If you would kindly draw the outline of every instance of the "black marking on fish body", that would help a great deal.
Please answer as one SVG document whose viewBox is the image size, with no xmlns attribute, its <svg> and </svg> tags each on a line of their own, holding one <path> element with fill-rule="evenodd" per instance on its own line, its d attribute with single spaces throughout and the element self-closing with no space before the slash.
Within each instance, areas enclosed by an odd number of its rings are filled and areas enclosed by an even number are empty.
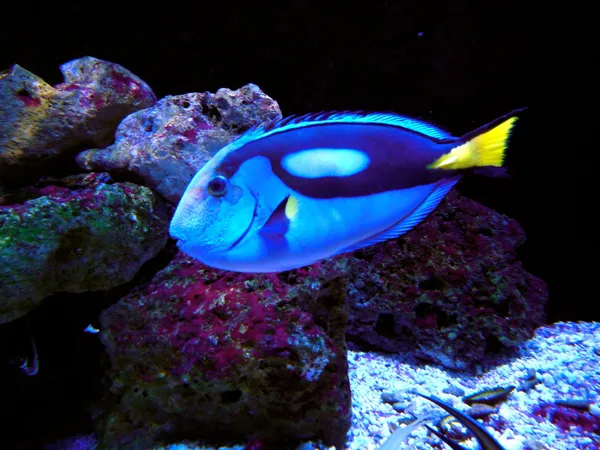
<svg viewBox="0 0 600 450">
<path fill-rule="evenodd" d="M 217 170 L 230 178 L 243 162 L 253 157 L 262 156 L 269 159 L 273 171 L 286 186 L 303 195 L 314 198 L 356 197 L 409 188 L 435 182 L 453 175 L 456 171 L 427 170 L 427 166 L 449 150 L 454 144 L 440 142 L 428 136 L 397 127 L 358 123 L 333 122 L 309 127 L 294 128 L 282 133 L 277 133 L 245 143 L 242 147 L 226 155 Z M 318 178 L 305 178 L 290 173 L 282 166 L 282 160 L 285 156 L 310 149 L 346 150 L 351 149 L 365 153 L 370 158 L 370 165 L 364 170 L 355 174 L 341 177 L 329 176 Z"/>
</svg>

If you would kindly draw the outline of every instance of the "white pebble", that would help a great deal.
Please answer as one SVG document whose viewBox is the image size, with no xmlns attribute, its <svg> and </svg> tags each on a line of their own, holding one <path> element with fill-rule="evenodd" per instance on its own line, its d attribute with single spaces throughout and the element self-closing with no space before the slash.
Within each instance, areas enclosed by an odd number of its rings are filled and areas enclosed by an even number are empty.
<svg viewBox="0 0 600 450">
<path fill-rule="evenodd" d="M 597 417 L 600 417 L 600 403 L 594 403 L 589 406 L 589 412 L 593 415 Z"/>
<path fill-rule="evenodd" d="M 549 373 L 547 372 L 543 374 L 542 378 L 544 385 L 550 387 L 555 385 L 556 383 L 555 378 Z"/>
</svg>

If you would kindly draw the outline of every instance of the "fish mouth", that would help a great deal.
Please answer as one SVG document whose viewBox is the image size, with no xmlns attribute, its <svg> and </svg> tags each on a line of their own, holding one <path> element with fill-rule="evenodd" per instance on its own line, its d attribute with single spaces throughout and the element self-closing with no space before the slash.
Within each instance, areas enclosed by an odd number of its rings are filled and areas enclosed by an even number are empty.
<svg viewBox="0 0 600 450">
<path fill-rule="evenodd" d="M 233 249 L 242 242 L 247 235 L 251 229 L 254 223 L 257 216 L 258 201 L 257 199 L 251 191 L 251 194 L 255 201 L 254 209 L 253 211 L 251 220 L 247 228 L 244 232 L 227 250 L 227 251 L 231 251 Z"/>
</svg>

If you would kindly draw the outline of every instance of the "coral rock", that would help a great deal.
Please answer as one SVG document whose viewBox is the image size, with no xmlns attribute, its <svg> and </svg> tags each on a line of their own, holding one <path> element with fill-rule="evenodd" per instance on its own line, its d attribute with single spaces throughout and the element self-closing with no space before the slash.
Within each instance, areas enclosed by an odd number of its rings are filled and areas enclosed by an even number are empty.
<svg viewBox="0 0 600 450">
<path fill-rule="evenodd" d="M 102 337 L 112 362 L 111 372 L 113 399 L 108 401 L 107 414 L 98 426 L 103 448 L 135 449 L 149 448 L 159 442 L 173 442 L 183 436 L 216 443 L 257 441 L 285 448 L 284 442 L 320 437 L 330 445 L 342 446 L 350 423 L 350 403 L 344 330 L 347 317 L 344 305 L 345 284 L 337 278 L 321 285 L 298 289 L 282 281 L 274 274 L 255 276 L 210 269 L 179 253 L 170 265 L 157 274 L 148 286 L 123 298 L 101 315 Z"/>
<path fill-rule="evenodd" d="M 111 183 L 107 175 L 95 174 L 45 182 L 42 186 L 4 192 L 0 197 L 0 323 L 11 321 L 33 309 L 46 297 L 57 292 L 80 292 L 108 289 L 131 280 L 142 265 L 162 249 L 168 240 L 168 213 L 163 202 L 149 189 L 129 183 Z"/>
<path fill-rule="evenodd" d="M 249 84 L 237 90 L 220 89 L 214 94 L 207 92 L 164 97 L 153 107 L 128 116 L 118 127 L 114 144 L 105 149 L 93 149 L 82 152 L 76 158 L 77 164 L 85 170 L 132 173 L 145 185 L 155 190 L 172 203 L 177 202 L 193 176 L 220 149 L 256 123 L 282 118 L 278 103 L 266 95 L 255 85 Z"/>
<path fill-rule="evenodd" d="M 148 85 L 120 65 L 89 57 L 85 57 L 63 64 L 60 68 L 64 76 L 64 82 L 53 87 L 32 73 L 17 65 L 0 74 L 0 184 L 26 184 L 37 179 L 47 169 L 44 165 L 71 150 L 94 146 L 105 146 L 113 142 L 115 127 L 128 114 L 155 104 L 156 98 Z"/>
<path fill-rule="evenodd" d="M 359 251 L 337 260 L 350 279 L 348 338 L 354 348 L 373 348 L 389 352 L 410 351 L 419 357 L 455 370 L 471 369 L 487 355 L 492 355 L 504 349 L 516 348 L 518 344 L 532 337 L 536 328 L 545 323 L 544 307 L 548 297 L 546 283 L 525 271 L 515 251 L 525 240 L 524 232 L 516 222 L 472 200 L 459 196 L 454 189 L 429 217 L 406 235 Z"/>
</svg>

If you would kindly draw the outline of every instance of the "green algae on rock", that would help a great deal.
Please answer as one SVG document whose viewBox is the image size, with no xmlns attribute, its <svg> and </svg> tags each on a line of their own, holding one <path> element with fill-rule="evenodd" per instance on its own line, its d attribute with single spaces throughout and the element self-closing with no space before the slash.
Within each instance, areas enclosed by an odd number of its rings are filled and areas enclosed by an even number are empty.
<svg viewBox="0 0 600 450">
<path fill-rule="evenodd" d="M 32 197 L 22 203 L 7 203 L 11 198 L 5 194 L 0 203 L 0 323 L 5 323 L 22 316 L 39 305 L 44 298 L 58 292 L 80 292 L 109 289 L 131 280 L 144 262 L 156 255 L 166 244 L 168 237 L 168 216 L 164 204 L 150 189 L 129 183 L 111 183 L 107 177 L 96 174 L 73 177 L 38 188 L 28 188 L 23 192 L 13 194 L 14 199 L 27 194 Z M 69 183 L 77 185 L 75 189 L 69 189 Z"/>
</svg>

